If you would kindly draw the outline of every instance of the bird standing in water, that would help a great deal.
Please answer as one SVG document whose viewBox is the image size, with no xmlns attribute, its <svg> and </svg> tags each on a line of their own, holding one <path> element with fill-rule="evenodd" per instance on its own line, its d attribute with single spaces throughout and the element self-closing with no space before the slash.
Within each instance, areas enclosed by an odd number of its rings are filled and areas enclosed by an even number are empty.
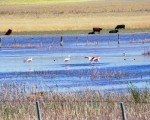
<svg viewBox="0 0 150 120">
<path fill-rule="evenodd" d="M 27 58 L 23 61 L 26 62 L 32 62 L 33 58 L 32 60 L 32 57 L 28 58 Z"/>
<path fill-rule="evenodd" d="M 99 62 L 100 61 L 100 57 L 94 56 L 87 56 L 83 58 L 89 58 L 87 59 L 91 62 Z"/>
<path fill-rule="evenodd" d="M 64 62 L 67 62 L 71 60 L 70 57 L 66 57 L 65 59 L 64 57 Z"/>
</svg>

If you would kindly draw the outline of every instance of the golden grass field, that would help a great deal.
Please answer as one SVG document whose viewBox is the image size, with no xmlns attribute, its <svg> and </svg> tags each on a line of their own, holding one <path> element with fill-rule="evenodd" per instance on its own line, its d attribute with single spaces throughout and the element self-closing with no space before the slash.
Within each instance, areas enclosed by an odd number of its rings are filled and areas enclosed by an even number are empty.
<svg viewBox="0 0 150 120">
<path fill-rule="evenodd" d="M 11 5 L 0 5 L 0 32 L 6 31 L 7 29 L 11 28 L 14 32 L 31 31 L 47 31 L 70 30 L 92 30 L 93 27 L 101 27 L 104 29 L 114 29 L 117 24 L 125 24 L 127 29 L 149 29 L 150 27 L 150 1 L 146 0 L 141 1 L 139 0 L 130 1 L 126 0 L 114 0 L 111 2 L 108 0 L 99 0 L 101 1 L 80 2 L 58 3 L 45 4 L 41 4 Z"/>
</svg>

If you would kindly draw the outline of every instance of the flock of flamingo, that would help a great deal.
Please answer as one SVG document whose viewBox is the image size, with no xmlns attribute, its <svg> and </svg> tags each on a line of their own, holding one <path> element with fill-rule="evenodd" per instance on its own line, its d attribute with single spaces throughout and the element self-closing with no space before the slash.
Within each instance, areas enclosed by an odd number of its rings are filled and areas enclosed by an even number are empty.
<svg viewBox="0 0 150 120">
<path fill-rule="evenodd" d="M 83 58 L 89 58 L 87 59 L 91 62 L 99 62 L 100 61 L 100 57 L 96 56 L 86 56 Z M 24 62 L 28 62 L 28 63 L 33 61 L 32 57 L 24 59 Z M 64 62 L 69 62 L 71 60 L 70 55 L 69 57 L 65 57 L 64 60 Z"/>
</svg>

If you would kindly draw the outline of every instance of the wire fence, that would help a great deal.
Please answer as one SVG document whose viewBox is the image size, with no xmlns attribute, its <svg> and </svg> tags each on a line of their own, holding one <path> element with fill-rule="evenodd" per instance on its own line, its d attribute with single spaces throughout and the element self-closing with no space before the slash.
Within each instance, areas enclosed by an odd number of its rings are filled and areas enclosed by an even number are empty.
<svg viewBox="0 0 150 120">
<path fill-rule="evenodd" d="M 86 101 L 88 100 L 84 101 L 73 101 L 69 100 L 61 101 L 63 100 L 58 101 L 48 100 L 38 100 L 42 102 L 57 103 L 69 103 L 67 102 L 76 103 L 93 103 L 91 102 L 96 103 L 116 103 L 123 102 L 121 101 L 116 101 L 112 100 L 114 101 L 110 100 L 109 101 L 103 100 L 99 101 L 101 100 L 92 100 Z M 3 103 L 9 102 L 10 103 L 15 103 L 13 102 L 17 103 L 21 103 L 20 102 L 24 103 L 31 102 L 35 102 L 36 100 L 31 101 L 29 100 L 23 100 L 25 101 L 19 100 L 1 100 L 0 102 Z M 125 103 L 134 104 L 138 104 L 136 103 L 143 104 L 150 104 L 150 101 L 146 102 L 142 102 L 128 101 L 123 101 Z"/>
<path fill-rule="evenodd" d="M 110 43 L 108 44 L 115 42 L 116 44 L 120 44 L 125 42 L 134 43 L 145 43 L 150 42 L 150 33 L 132 33 L 128 34 L 110 34 L 100 35 L 102 34 L 96 35 L 74 35 L 52 36 L 5 36 L 1 37 L 0 42 L 1 47 L 12 48 L 42 48 L 63 47 L 61 46 L 70 47 L 67 45 L 76 46 L 90 45 L 92 46 L 101 45 L 98 43 Z"/>
<path fill-rule="evenodd" d="M 24 104 L 25 101 L 0 101 L 1 102 L 16 102 L 20 104 L 1 104 L 0 102 L 0 107 L 1 111 L 0 113 L 4 119 L 11 120 L 27 119 L 36 120 L 34 119 L 43 120 L 49 120 L 53 119 L 58 120 L 67 120 L 65 119 L 72 120 L 80 120 L 84 119 L 91 120 L 97 119 L 98 120 L 134 120 L 132 119 L 140 120 L 148 120 L 149 116 L 150 108 L 150 102 L 142 102 L 137 104 L 137 103 L 130 101 L 122 101 L 124 102 L 118 101 L 56 101 L 46 100 L 48 101 L 38 100 L 40 101 L 36 101 Z M 9 116 L 13 116 L 10 119 Z M 5 113 L 3 115 L 2 111 L 3 112 Z M 18 113 L 16 112 L 19 111 Z"/>
</svg>

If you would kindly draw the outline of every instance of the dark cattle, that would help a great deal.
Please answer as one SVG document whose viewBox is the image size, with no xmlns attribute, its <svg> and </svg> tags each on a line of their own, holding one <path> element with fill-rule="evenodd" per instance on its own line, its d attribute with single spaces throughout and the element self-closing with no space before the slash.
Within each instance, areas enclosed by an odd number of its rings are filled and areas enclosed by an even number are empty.
<svg viewBox="0 0 150 120">
<path fill-rule="evenodd" d="M 114 28 L 117 29 L 125 29 L 125 25 L 118 25 Z"/>
<path fill-rule="evenodd" d="M 118 30 L 110 30 L 109 33 L 118 33 Z"/>
<path fill-rule="evenodd" d="M 93 27 L 93 32 L 99 32 L 99 34 L 102 29 L 103 28 L 101 28 L 95 27 L 94 29 Z"/>
<path fill-rule="evenodd" d="M 4 34 L 6 35 L 10 35 L 12 32 L 11 28 L 10 30 L 9 28 L 8 31 Z"/>
<path fill-rule="evenodd" d="M 95 32 L 93 31 L 91 32 L 87 33 L 89 34 L 95 34 Z"/>
</svg>

